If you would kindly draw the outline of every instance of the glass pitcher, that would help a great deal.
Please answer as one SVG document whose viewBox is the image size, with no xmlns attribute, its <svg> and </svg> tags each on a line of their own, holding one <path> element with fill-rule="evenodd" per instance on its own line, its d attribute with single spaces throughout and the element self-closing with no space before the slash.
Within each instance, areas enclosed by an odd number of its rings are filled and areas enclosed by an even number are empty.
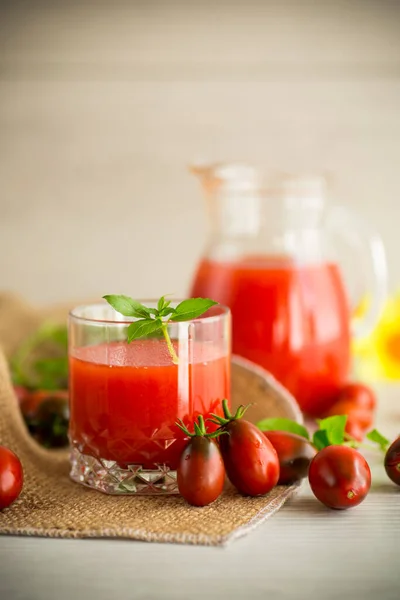
<svg viewBox="0 0 400 600">
<path fill-rule="evenodd" d="M 349 377 L 351 365 L 351 337 L 364 335 L 371 331 L 379 317 L 385 301 L 387 276 L 385 253 L 382 241 L 358 216 L 343 207 L 329 207 L 326 200 L 327 192 L 325 178 L 281 175 L 273 177 L 266 186 L 262 186 L 257 172 L 252 166 L 237 164 L 215 164 L 192 167 L 192 171 L 200 178 L 206 197 L 210 221 L 210 230 L 205 251 L 193 279 L 190 291 L 191 296 L 210 297 L 231 307 L 233 322 L 233 352 L 251 360 L 267 369 L 294 395 L 303 411 L 311 415 L 320 416 L 332 405 L 340 387 Z M 361 317 L 356 318 L 354 309 L 363 297 L 368 297 L 368 308 Z"/>
</svg>

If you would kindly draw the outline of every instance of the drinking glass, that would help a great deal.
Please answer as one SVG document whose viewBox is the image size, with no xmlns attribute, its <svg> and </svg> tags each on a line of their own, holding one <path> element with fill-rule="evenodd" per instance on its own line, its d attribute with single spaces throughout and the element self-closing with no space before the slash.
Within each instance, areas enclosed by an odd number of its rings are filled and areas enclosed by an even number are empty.
<svg viewBox="0 0 400 600">
<path fill-rule="evenodd" d="M 127 329 L 136 318 L 122 316 L 106 303 L 80 306 L 71 311 L 69 318 L 69 361 L 71 478 L 75 481 L 108 494 L 164 494 L 177 493 L 176 469 L 187 438 L 175 423 L 180 419 L 193 431 L 193 422 L 201 413 L 206 420 L 210 413 L 222 414 L 221 401 L 225 398 L 230 399 L 231 318 L 229 308 L 219 305 L 213 306 L 202 316 L 193 320 L 168 324 L 168 332 L 178 358 L 177 365 L 173 359 L 163 334 L 158 332 L 127 343 Z M 157 302 L 143 300 L 143 304 L 156 309 Z M 216 426 L 209 424 L 210 432 Z"/>
</svg>

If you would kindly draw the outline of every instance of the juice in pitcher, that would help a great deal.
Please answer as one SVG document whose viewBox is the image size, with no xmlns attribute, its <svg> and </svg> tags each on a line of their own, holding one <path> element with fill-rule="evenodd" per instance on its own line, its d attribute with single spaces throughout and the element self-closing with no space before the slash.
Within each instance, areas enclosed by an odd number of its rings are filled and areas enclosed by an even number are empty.
<svg viewBox="0 0 400 600">
<path fill-rule="evenodd" d="M 193 295 L 207 294 L 230 306 L 233 320 L 233 352 L 254 361 L 267 369 L 294 394 L 305 412 L 319 414 L 327 400 L 336 394 L 338 387 L 345 379 L 349 370 L 350 354 L 349 308 L 339 269 L 334 263 L 299 266 L 289 259 L 276 260 L 265 257 L 249 257 L 236 262 L 221 262 L 205 260 L 200 264 L 192 290 Z"/>
</svg>

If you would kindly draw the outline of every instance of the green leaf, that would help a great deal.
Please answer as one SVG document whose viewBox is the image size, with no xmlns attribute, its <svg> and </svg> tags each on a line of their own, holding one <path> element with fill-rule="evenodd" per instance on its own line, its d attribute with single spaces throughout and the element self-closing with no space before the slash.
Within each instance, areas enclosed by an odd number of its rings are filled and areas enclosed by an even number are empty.
<svg viewBox="0 0 400 600">
<path fill-rule="evenodd" d="M 301 436 L 309 440 L 309 434 L 306 428 L 302 425 L 292 420 L 284 418 L 270 418 L 268 419 L 263 419 L 257 423 L 257 427 L 262 431 L 284 431 L 296 434 Z"/>
<path fill-rule="evenodd" d="M 157 309 L 159 313 L 165 308 L 169 306 L 171 303 L 170 299 L 169 301 L 167 301 L 165 300 L 165 296 L 162 296 L 159 300 L 157 305 Z"/>
<path fill-rule="evenodd" d="M 135 339 L 141 338 L 151 334 L 158 330 L 162 328 L 162 322 L 158 319 L 150 319 L 142 319 L 130 324 L 127 331 L 128 335 L 128 341 L 129 343 Z"/>
<path fill-rule="evenodd" d="M 106 295 L 102 297 L 118 312 L 123 315 L 128 317 L 143 318 L 148 318 L 150 315 L 149 309 L 140 303 L 129 297 L 124 295 Z"/>
<path fill-rule="evenodd" d="M 67 387 L 68 377 L 68 362 L 67 355 L 63 357 L 59 357 L 42 359 L 37 360 L 34 364 L 34 368 L 36 376 L 35 387 L 42 389 L 54 390 Z"/>
<path fill-rule="evenodd" d="M 46 321 L 36 330 L 22 342 L 13 355 L 10 360 L 11 373 L 14 384 L 22 385 L 34 389 L 40 387 L 47 389 L 65 388 L 67 384 L 67 344 L 68 340 L 67 331 L 67 327 L 50 321 Z M 35 362 L 35 356 L 45 353 L 56 353 L 57 357 L 60 353 L 60 358 L 54 358 L 50 357 L 49 359 Z M 51 362 L 48 368 L 40 363 Z"/>
<path fill-rule="evenodd" d="M 328 445 L 342 445 L 344 442 L 345 432 L 345 428 L 347 420 L 347 415 L 336 415 L 317 421 L 320 430 L 326 431 L 327 436 L 329 443 Z"/>
<path fill-rule="evenodd" d="M 207 298 L 193 298 L 182 301 L 175 309 L 175 311 L 170 319 L 171 321 L 178 322 L 194 319 L 200 316 L 204 313 L 211 307 L 219 303 Z"/>
<path fill-rule="evenodd" d="M 331 445 L 329 441 L 327 431 L 325 430 L 318 430 L 314 433 L 312 442 L 314 446 L 315 446 L 317 450 L 320 450 L 327 446 Z"/>
<path fill-rule="evenodd" d="M 373 442 L 378 444 L 382 451 L 386 451 L 390 444 L 390 441 L 380 433 L 377 429 L 373 429 L 373 430 L 369 432 L 366 436 L 367 439 Z"/>
<path fill-rule="evenodd" d="M 163 317 L 165 317 L 171 314 L 173 314 L 175 313 L 175 309 L 169 306 L 166 306 L 160 311 L 158 316 Z"/>
<path fill-rule="evenodd" d="M 55 326 L 49 333 L 49 340 L 62 347 L 66 349 L 68 348 L 68 332 L 67 327 L 63 326 Z"/>
<path fill-rule="evenodd" d="M 157 307 L 157 316 L 162 316 L 160 317 L 166 316 L 176 311 L 174 310 L 176 309 L 170 308 L 171 300 L 166 300 L 164 295 L 159 299 Z"/>
</svg>

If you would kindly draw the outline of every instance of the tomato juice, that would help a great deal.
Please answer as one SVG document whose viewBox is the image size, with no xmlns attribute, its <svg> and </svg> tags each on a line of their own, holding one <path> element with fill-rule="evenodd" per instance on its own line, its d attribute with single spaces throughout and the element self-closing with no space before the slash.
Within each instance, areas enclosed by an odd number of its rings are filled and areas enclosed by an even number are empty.
<svg viewBox="0 0 400 600">
<path fill-rule="evenodd" d="M 220 343 L 189 341 L 173 343 L 179 356 L 179 365 L 173 363 L 164 339 L 146 339 L 130 342 L 114 342 L 75 348 L 70 353 L 70 434 L 71 444 L 84 454 L 111 461 L 115 461 L 123 468 L 130 464 L 141 465 L 146 469 L 151 469 L 160 463 L 172 469 L 176 468 L 185 443 L 185 435 L 174 423 L 180 418 L 193 431 L 193 420 L 201 413 L 206 419 L 211 412 L 221 414 L 221 400 L 230 396 L 230 356 Z"/>
<path fill-rule="evenodd" d="M 230 262 L 220 262 L 206 259 L 200 264 L 190 293 L 194 296 L 210 297 L 230 307 L 232 315 L 233 352 L 259 364 L 271 372 L 297 399 L 301 408 L 309 414 L 319 415 L 333 402 L 340 386 L 346 379 L 350 365 L 350 317 L 349 308 L 340 272 L 336 264 L 326 262 L 306 265 L 296 264 L 293 259 L 257 256 Z"/>
</svg>

